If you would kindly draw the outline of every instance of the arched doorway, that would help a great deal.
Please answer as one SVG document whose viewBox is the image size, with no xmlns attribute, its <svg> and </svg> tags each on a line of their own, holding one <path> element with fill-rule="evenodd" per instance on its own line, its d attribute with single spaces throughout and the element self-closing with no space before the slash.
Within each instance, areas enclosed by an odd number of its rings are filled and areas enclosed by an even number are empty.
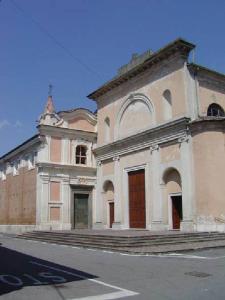
<svg viewBox="0 0 225 300">
<path fill-rule="evenodd" d="M 180 229 L 180 225 L 183 218 L 182 197 L 182 192 L 181 177 L 178 171 L 177 170 L 172 168 L 166 171 L 163 178 L 166 186 L 166 189 L 168 201 L 168 211 L 169 225 L 170 229 L 178 230 Z"/>
<path fill-rule="evenodd" d="M 114 187 L 112 182 L 108 180 L 108 181 L 105 182 L 103 188 L 105 195 L 105 202 L 107 206 L 107 221 L 109 228 L 112 228 L 112 226 L 114 222 Z"/>
</svg>

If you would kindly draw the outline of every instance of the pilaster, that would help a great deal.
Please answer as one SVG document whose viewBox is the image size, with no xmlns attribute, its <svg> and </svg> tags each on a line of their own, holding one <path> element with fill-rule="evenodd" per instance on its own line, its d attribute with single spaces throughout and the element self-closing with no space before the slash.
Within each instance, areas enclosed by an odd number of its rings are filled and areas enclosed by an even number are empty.
<svg viewBox="0 0 225 300">
<path fill-rule="evenodd" d="M 47 177 L 42 177 L 41 180 L 42 181 L 41 188 L 41 206 L 40 215 L 41 213 L 40 221 L 41 219 L 41 224 L 49 222 L 48 221 L 48 216 L 49 210 L 48 206 L 49 198 L 49 178 Z"/>
<path fill-rule="evenodd" d="M 193 170 L 192 157 L 191 142 L 190 136 L 188 134 L 178 140 L 180 144 L 181 160 L 181 167 L 182 189 L 182 200 L 183 216 L 183 220 L 181 224 L 181 230 L 184 231 L 190 231 L 194 230 L 193 217 L 194 219 L 194 195 Z"/>
<path fill-rule="evenodd" d="M 114 222 L 112 226 L 113 229 L 121 229 L 121 185 L 120 166 L 120 158 L 121 157 L 117 156 L 113 158 L 114 164 Z"/>
<path fill-rule="evenodd" d="M 94 215 L 95 223 L 93 224 L 93 228 L 96 229 L 101 229 L 104 227 L 103 222 L 103 203 L 102 188 L 103 190 L 102 184 L 103 186 L 102 177 L 102 162 L 99 160 L 97 160 L 97 183 L 96 194 L 97 196 L 95 200 L 95 206 L 94 204 L 95 210 L 95 217 Z"/>
<path fill-rule="evenodd" d="M 152 188 L 152 202 L 153 200 L 152 207 L 152 219 L 151 224 L 150 226 L 151 230 L 161 230 L 163 229 L 162 218 L 162 196 L 160 182 L 160 174 L 159 170 L 160 162 L 160 150 L 159 145 L 156 144 L 150 147 L 151 163 L 151 168 Z"/>
<path fill-rule="evenodd" d="M 65 224 L 70 224 L 71 227 L 71 217 L 70 213 L 71 209 L 71 195 L 70 191 L 69 178 L 63 178 L 63 179 L 61 182 L 61 197 L 60 201 L 62 204 L 62 208 L 61 206 L 62 212 L 62 223 Z"/>
</svg>

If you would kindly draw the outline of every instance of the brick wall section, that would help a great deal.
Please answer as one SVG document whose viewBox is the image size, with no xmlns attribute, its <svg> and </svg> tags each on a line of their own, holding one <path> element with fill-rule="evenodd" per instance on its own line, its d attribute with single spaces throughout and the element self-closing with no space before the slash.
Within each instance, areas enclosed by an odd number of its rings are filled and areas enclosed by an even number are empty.
<svg viewBox="0 0 225 300">
<path fill-rule="evenodd" d="M 37 223 L 36 222 L 36 169 L 28 170 L 26 166 L 25 168 L 19 168 L 19 175 L 15 176 L 8 174 L 6 180 L 0 180 L 0 224 L 9 225 L 7 224 L 30 225 Z"/>
</svg>

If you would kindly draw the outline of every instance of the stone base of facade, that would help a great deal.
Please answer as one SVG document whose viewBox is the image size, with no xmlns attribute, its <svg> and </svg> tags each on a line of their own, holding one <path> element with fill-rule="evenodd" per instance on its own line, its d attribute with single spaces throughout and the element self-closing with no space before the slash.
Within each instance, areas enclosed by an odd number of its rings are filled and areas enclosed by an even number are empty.
<svg viewBox="0 0 225 300">
<path fill-rule="evenodd" d="M 33 231 L 36 229 L 36 225 L 0 225 L 0 232 L 5 233 L 19 234 L 24 232 Z"/>
<path fill-rule="evenodd" d="M 97 222 L 95 223 L 94 223 L 92 228 L 95 230 L 106 229 L 105 225 L 101 222 Z"/>
<path fill-rule="evenodd" d="M 189 220 L 185 221 L 182 221 L 180 225 L 180 231 L 187 232 L 191 232 L 196 231 L 196 229 L 194 225 L 193 221 Z"/>
<path fill-rule="evenodd" d="M 168 230 L 168 226 L 164 224 L 161 224 L 163 223 L 159 221 L 155 221 L 153 222 L 149 225 L 147 225 L 147 229 L 151 231 L 164 231 Z"/>
<path fill-rule="evenodd" d="M 123 225 L 122 226 L 121 222 L 114 222 L 112 225 L 112 229 L 117 230 L 121 230 L 125 229 Z"/>
<path fill-rule="evenodd" d="M 71 230 L 71 223 L 66 223 L 62 224 L 58 223 L 59 224 L 55 223 L 56 224 L 50 223 L 46 223 L 44 224 L 36 225 L 35 230 L 43 231 L 47 230 L 45 231 L 58 230 Z"/>
<path fill-rule="evenodd" d="M 207 223 L 203 224 L 202 223 L 198 223 L 195 225 L 196 231 L 201 232 L 214 232 L 212 231 L 220 232 L 225 232 L 225 224 L 220 224 L 216 223 L 212 224 Z"/>
</svg>

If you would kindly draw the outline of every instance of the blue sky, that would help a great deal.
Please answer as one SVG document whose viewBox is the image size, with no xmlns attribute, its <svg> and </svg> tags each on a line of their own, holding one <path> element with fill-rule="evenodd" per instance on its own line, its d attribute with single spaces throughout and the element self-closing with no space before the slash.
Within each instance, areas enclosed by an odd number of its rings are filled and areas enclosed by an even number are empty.
<svg viewBox="0 0 225 300">
<path fill-rule="evenodd" d="M 42 111 L 46 101 L 49 82 L 53 85 L 53 97 L 57 111 L 79 107 L 85 107 L 95 111 L 95 103 L 85 98 L 88 94 L 115 75 L 118 68 L 129 61 L 132 53 L 142 53 L 148 49 L 157 50 L 178 37 L 182 37 L 197 45 L 195 56 L 195 62 L 225 73 L 225 0 L 188 0 L 53 0 L 0 0 L 0 38 L 1 42 L 0 61 L 0 156 L 36 133 L 36 121 Z"/>
</svg>

